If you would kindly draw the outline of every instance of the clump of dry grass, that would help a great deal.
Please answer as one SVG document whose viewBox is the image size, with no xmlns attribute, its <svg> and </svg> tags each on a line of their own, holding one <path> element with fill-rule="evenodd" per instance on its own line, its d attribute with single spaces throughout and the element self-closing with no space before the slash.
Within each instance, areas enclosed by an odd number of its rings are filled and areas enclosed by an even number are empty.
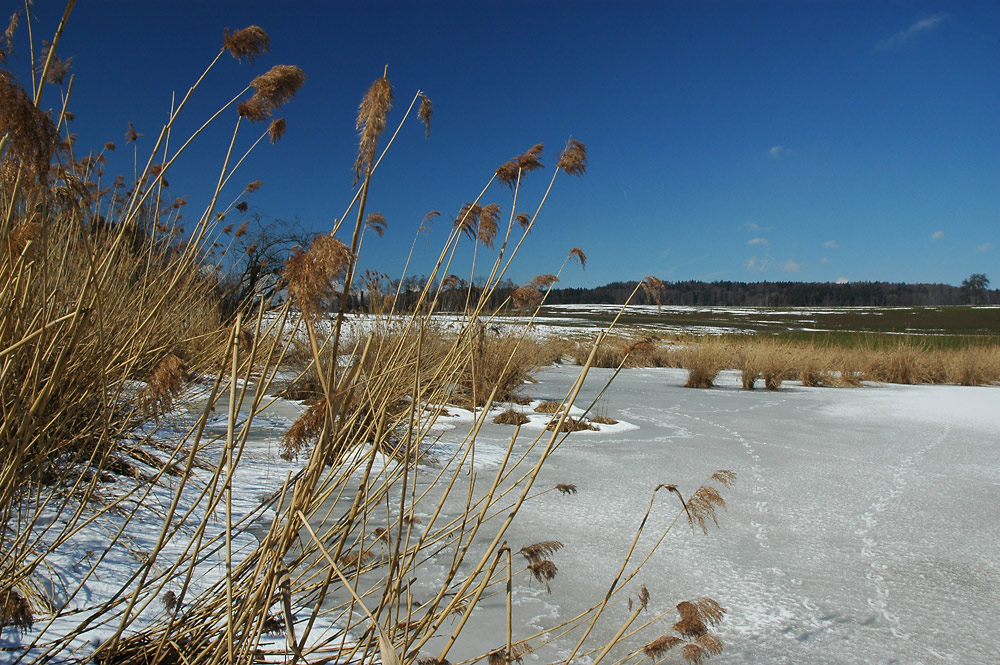
<svg viewBox="0 0 1000 665">
<path fill-rule="evenodd" d="M 513 407 L 510 407 L 494 417 L 493 421 L 495 424 L 514 425 L 520 425 L 531 421 L 529 418 L 519 411 L 514 409 Z"/>
<path fill-rule="evenodd" d="M 686 347 L 680 351 L 681 366 L 688 370 L 688 378 L 683 386 L 691 388 L 713 388 L 717 373 L 723 369 L 725 364 L 724 357 L 721 347 L 712 340 L 692 346 Z"/>
<path fill-rule="evenodd" d="M 559 402 L 555 401 L 542 401 L 534 407 L 534 411 L 538 413 L 545 413 L 550 414 L 559 412 L 562 408 L 563 405 Z"/>
<path fill-rule="evenodd" d="M 598 424 L 602 424 L 613 425 L 618 424 L 619 421 L 606 415 L 599 414 L 591 417 L 591 422 Z"/>
<path fill-rule="evenodd" d="M 584 418 L 577 419 L 569 416 L 565 416 L 560 424 L 560 418 L 554 418 L 547 424 L 546 429 L 561 432 L 592 431 L 598 431 L 598 428 L 590 421 Z"/>
</svg>

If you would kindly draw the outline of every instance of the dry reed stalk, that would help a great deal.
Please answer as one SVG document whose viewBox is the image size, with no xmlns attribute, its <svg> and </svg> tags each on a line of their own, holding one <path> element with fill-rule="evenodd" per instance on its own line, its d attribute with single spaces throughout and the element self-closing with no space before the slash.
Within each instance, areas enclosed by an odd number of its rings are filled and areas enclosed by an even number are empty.
<svg viewBox="0 0 1000 665">
<path fill-rule="evenodd" d="M 80 238 L 71 233 L 83 210 L 68 211 L 66 226 L 51 226 L 0 260 L 6 279 L 0 290 L 15 306 L 4 324 L 0 350 L 19 364 L 5 366 L 5 379 L 23 374 L 38 380 L 0 383 L 5 408 L 21 414 L 52 407 L 78 418 L 106 409 L 68 440 L 80 447 L 80 461 L 96 460 L 98 472 L 114 461 L 115 444 L 137 421 L 106 418 L 118 398 L 129 399 L 128 381 L 153 374 L 160 389 L 159 410 L 178 390 L 182 366 L 210 372 L 217 377 L 205 408 L 170 458 L 183 468 L 156 541 L 142 565 L 95 617 L 114 634 L 93 657 L 98 662 L 249 662 L 257 656 L 263 631 L 277 628 L 270 611 L 279 597 L 289 649 L 300 659 L 299 644 L 323 643 L 336 660 L 397 662 L 441 636 L 446 638 L 434 662 L 443 663 L 478 602 L 514 575 L 495 574 L 505 556 L 509 571 L 510 549 L 503 541 L 520 507 L 540 493 L 531 491 L 546 461 L 567 434 L 542 432 L 515 456 L 516 427 L 502 463 L 485 492 L 462 471 L 474 461 L 476 434 L 487 418 L 487 409 L 478 412 L 471 432 L 431 485 L 440 495 L 415 482 L 420 457 L 434 437 L 424 406 L 457 403 L 485 405 L 511 397 L 529 368 L 552 359 L 552 351 L 520 335 L 504 336 L 491 332 L 486 300 L 521 245 L 507 251 L 505 238 L 483 299 L 468 302 L 464 326 L 456 334 L 440 334 L 426 323 L 442 293 L 434 281 L 419 295 L 420 310 L 397 321 L 391 304 L 376 330 L 352 346 L 344 334 L 345 301 L 358 261 L 361 231 L 385 229 L 364 215 L 379 135 L 385 126 L 391 91 L 383 76 L 362 102 L 356 175 L 365 177 L 351 246 L 330 237 L 296 256 L 288 267 L 289 293 L 303 315 L 291 328 L 304 325 L 317 400 L 293 438 L 305 464 L 276 495 L 273 520 L 260 548 L 241 560 L 233 549 L 234 538 L 265 510 L 266 503 L 235 524 L 232 483 L 278 365 L 294 351 L 295 341 L 285 328 L 292 305 L 285 303 L 277 327 L 265 331 L 263 304 L 245 337 L 239 325 L 223 328 L 214 312 L 202 310 L 214 285 L 202 276 L 198 245 L 212 223 L 219 190 L 232 175 L 228 156 L 206 212 L 187 245 L 141 237 L 131 224 L 143 206 L 159 200 L 165 171 L 180 151 L 167 152 L 167 132 L 153 151 L 165 166 L 154 174 L 149 166 L 137 179 L 144 182 L 121 207 L 120 225 Z M 80 424 L 67 421 L 46 432 L 13 431 L 5 420 L 2 436 L 14 435 L 15 461 L 2 467 L 5 480 L 29 467 L 37 478 L 51 459 L 28 460 L 35 446 Z M 431 555 L 447 566 L 444 582 L 430 600 L 416 608 L 406 582 Z M 255 97 L 273 105 L 293 95 L 301 79 L 295 71 L 274 70 L 255 82 Z M 558 570 L 548 556 L 558 548 L 550 542 L 524 548 L 536 555 L 524 573 L 548 584 Z M 267 49 L 263 31 L 228 35 L 225 50 L 248 59 Z M 476 240 L 488 245 L 499 239 L 499 211 L 477 200 Z M 211 412 L 224 392 L 229 396 L 225 441 L 203 439 Z M 587 167 L 583 145 L 571 139 L 556 168 L 580 176 Z M 346 275 L 336 319 L 328 329 L 317 314 L 336 295 L 327 290 L 330 275 Z M 198 585 L 199 562 L 213 556 L 225 562 L 227 575 L 211 585 Z M 56 292 L 73 294 L 78 305 L 71 315 L 33 308 Z M 505 657 L 516 661 L 527 652 L 527 639 L 517 639 L 509 605 Z M 453 229 L 432 274 L 445 274 L 463 229 Z M 564 404 L 574 403 L 597 354 L 593 346 Z M 169 596 L 168 612 L 150 623 L 138 624 L 134 618 Z M 519 173 L 540 167 L 538 146 L 516 159 Z M 206 450 L 215 453 L 216 465 L 196 479 L 196 459 Z M 4 527 L 18 518 L 21 506 L 5 496 Z M 343 626 L 339 637 L 315 636 L 324 622 Z M 47 281 L 38 278 L 32 262 L 58 267 Z M 13 570 L 45 553 L 17 551 Z M 216 510 L 228 516 L 226 529 L 210 531 Z M 52 350 L 45 367 L 30 360 L 39 348 Z M 134 494 L 140 506 L 159 477 Z M 454 516 L 447 511 L 449 496 L 465 507 Z M 555 429 L 574 423 L 562 409 Z M 554 490 L 571 495 L 577 486 L 559 483 Z M 545 276 L 537 285 L 550 288 L 559 275 Z M 605 602 L 616 594 L 628 557 Z M 292 602 L 311 601 L 292 618 Z M 11 204 L 19 211 L 30 209 L 24 197 Z M 46 646 L 48 657 L 70 641 Z M 168 353 L 177 358 L 157 374 Z M 574 620 L 582 626 L 601 611 Z M 347 633 L 360 637 L 353 646 L 345 641 Z M 198 482 L 196 496 L 181 492 Z M 459 615 L 452 631 L 442 626 Z M 418 117 L 430 120 L 423 103 Z M 583 264 L 583 252 L 569 254 Z"/>
</svg>

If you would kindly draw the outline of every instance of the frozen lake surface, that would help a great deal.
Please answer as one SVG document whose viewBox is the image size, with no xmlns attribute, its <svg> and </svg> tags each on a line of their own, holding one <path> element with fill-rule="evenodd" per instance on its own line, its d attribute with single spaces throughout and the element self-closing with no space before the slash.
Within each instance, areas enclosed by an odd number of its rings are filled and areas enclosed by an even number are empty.
<svg viewBox="0 0 1000 665">
<path fill-rule="evenodd" d="M 720 374 L 720 386 L 709 390 L 684 389 L 685 370 L 637 369 L 622 372 L 601 402 L 601 412 L 639 427 L 630 431 L 572 433 L 555 454 L 537 484 L 574 483 L 580 492 L 565 497 L 554 491 L 527 503 L 508 539 L 514 548 L 553 538 L 566 544 L 553 558 L 560 568 L 549 595 L 537 581 L 521 585 L 514 619 L 543 630 L 604 596 L 658 483 L 675 483 L 687 497 L 718 468 L 738 472 L 737 484 L 722 491 L 729 508 L 719 516 L 720 529 L 694 533 L 682 519 L 635 581 L 649 587 L 651 611 L 665 611 L 680 601 L 708 595 L 728 610 L 717 632 L 726 648 L 712 663 L 996 663 L 1000 639 L 995 623 L 1000 610 L 1000 387 L 870 386 L 860 389 L 805 388 L 789 382 L 781 392 L 741 391 L 736 372 Z M 556 367 L 537 374 L 538 384 L 524 387 L 532 398 L 562 399 L 580 368 Z M 677 502 L 661 491 L 646 532 L 656 536 L 677 514 Z M 487 424 L 476 445 L 484 454 L 507 441 L 513 428 Z M 610 370 L 592 370 L 576 406 L 589 405 L 610 375 Z M 569 637 L 551 653 L 528 656 L 544 661 L 568 652 Z M 621 609 L 605 630 L 614 631 L 626 613 Z M 481 616 L 486 633 L 503 625 Z M 501 599 L 481 610 L 503 612 Z M 502 637 L 480 633 L 487 647 Z"/>
</svg>

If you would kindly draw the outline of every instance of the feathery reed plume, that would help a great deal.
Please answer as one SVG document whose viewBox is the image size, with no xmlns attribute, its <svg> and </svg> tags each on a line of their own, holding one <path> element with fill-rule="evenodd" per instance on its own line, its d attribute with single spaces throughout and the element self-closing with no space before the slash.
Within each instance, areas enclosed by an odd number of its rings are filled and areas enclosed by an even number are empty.
<svg viewBox="0 0 1000 665">
<path fill-rule="evenodd" d="M 434 222 L 432 221 L 441 215 L 440 211 L 434 210 L 435 211 L 430 211 L 422 218 L 422 222 L 426 224 L 430 224 Z"/>
<path fill-rule="evenodd" d="M 693 529 L 695 521 L 700 526 L 704 533 L 707 533 L 707 520 L 711 519 L 715 526 L 719 526 L 717 519 L 717 507 L 725 508 L 725 501 L 716 489 L 707 485 L 702 485 L 688 500 L 688 517 Z"/>
<path fill-rule="evenodd" d="M 116 147 L 114 143 L 112 142 L 106 142 L 105 145 L 105 149 L 109 151 L 115 151 Z"/>
<path fill-rule="evenodd" d="M 125 134 L 126 142 L 130 143 L 134 142 L 141 137 L 145 135 L 137 132 L 133 124 L 130 120 L 128 123 L 128 128 Z"/>
<path fill-rule="evenodd" d="M 161 597 L 161 602 L 164 608 L 168 613 L 173 611 L 177 608 L 178 602 L 175 592 L 167 589 Z"/>
<path fill-rule="evenodd" d="M 44 62 L 48 59 L 49 63 L 45 75 L 46 80 L 50 83 L 57 85 L 61 85 L 65 77 L 68 73 L 73 57 L 63 60 L 54 55 L 49 60 L 49 53 L 52 45 L 47 41 L 43 41 L 43 47 L 40 53 L 40 60 Z"/>
<path fill-rule="evenodd" d="M 710 633 L 706 633 L 699 636 L 694 640 L 708 656 L 717 655 L 722 653 L 724 649 L 721 639 Z"/>
<path fill-rule="evenodd" d="M 470 239 L 476 239 L 478 235 L 478 231 L 480 220 L 480 215 L 482 211 L 482 206 L 471 202 L 466 202 L 460 210 L 454 222 L 454 227 L 457 228 Z"/>
<path fill-rule="evenodd" d="M 531 217 L 527 213 L 521 212 L 516 215 L 515 219 L 521 228 L 527 231 L 531 223 Z"/>
<path fill-rule="evenodd" d="M 554 486 L 558 491 L 564 495 L 576 494 L 578 490 L 576 484 L 559 483 Z"/>
<path fill-rule="evenodd" d="M 522 309 L 531 309 L 539 305 L 543 295 L 536 289 L 529 285 L 524 285 L 514 290 L 511 294 L 511 299 L 515 307 Z"/>
<path fill-rule="evenodd" d="M 280 456 L 287 461 L 291 461 L 297 458 L 299 454 L 320 436 L 324 425 L 327 408 L 325 400 L 320 399 L 309 406 L 306 410 L 282 435 Z"/>
<path fill-rule="evenodd" d="M 551 593 L 551 589 L 549 583 L 558 574 L 558 569 L 555 563 L 550 560 L 543 560 L 536 563 L 532 563 L 528 564 L 528 568 L 536 580 L 545 584 L 547 591 Z"/>
<path fill-rule="evenodd" d="M 516 425 L 524 424 L 531 421 L 528 417 L 511 407 L 494 417 L 493 421 L 495 424 Z"/>
<path fill-rule="evenodd" d="M 251 25 L 245 28 L 230 33 L 229 29 L 225 27 L 223 46 L 236 60 L 241 62 L 245 58 L 252 64 L 256 56 L 268 53 L 270 48 L 270 42 L 269 37 L 263 29 L 256 25 Z"/>
<path fill-rule="evenodd" d="M 312 315 L 318 314 L 323 300 L 333 295 L 333 281 L 347 266 L 351 253 L 348 247 L 338 239 L 324 235 L 315 238 L 306 252 L 299 247 L 285 263 L 284 278 L 288 285 L 288 292 L 295 300 L 303 312 Z"/>
<path fill-rule="evenodd" d="M 645 655 L 654 660 L 659 660 L 670 651 L 683 643 L 683 640 L 673 635 L 664 635 L 648 643 L 642 648 Z"/>
<path fill-rule="evenodd" d="M 49 163 L 59 144 L 59 137 L 54 123 L 47 113 L 36 109 L 29 95 L 17 81 L 5 71 L 0 71 L 0 136 L 8 136 L 8 143 L 3 157 L 4 169 L 15 169 L 18 163 L 29 173 L 40 179 L 44 178 L 49 169 Z"/>
<path fill-rule="evenodd" d="M 659 306 L 661 306 L 666 293 L 666 286 L 660 279 L 654 276 L 646 276 L 642 282 L 642 287 L 648 298 Z"/>
<path fill-rule="evenodd" d="M 273 112 L 295 96 L 296 92 L 305 84 L 306 76 L 299 67 L 292 65 L 276 65 L 267 72 L 253 79 L 250 84 L 255 89 L 255 93 L 249 99 L 239 103 L 237 109 L 238 114 L 253 122 L 263 121 L 272 116 Z M 280 124 L 280 132 L 276 133 L 273 123 L 269 129 L 272 143 L 279 138 L 284 129 L 283 123 Z"/>
<path fill-rule="evenodd" d="M 373 82 L 365 94 L 359 106 L 356 122 L 356 128 L 360 133 L 359 148 L 354 168 L 355 174 L 355 185 L 361 180 L 362 176 L 370 170 L 374 163 L 378 138 L 385 129 L 387 113 L 391 109 L 393 98 L 392 88 L 388 79 L 383 76 Z"/>
<path fill-rule="evenodd" d="M 498 204 L 492 203 L 481 208 L 479 215 L 479 223 L 477 233 L 478 240 L 488 248 L 493 249 L 495 240 L 497 233 L 501 210 Z"/>
<path fill-rule="evenodd" d="M 433 112 L 433 105 L 430 99 L 425 94 L 421 94 L 421 103 L 418 110 L 418 119 L 425 125 L 425 138 L 429 138 L 430 127 L 430 123 Z"/>
<path fill-rule="evenodd" d="M 24 633 L 32 628 L 34 623 L 34 615 L 31 607 L 27 600 L 14 589 L 8 589 L 0 592 L 0 627 L 12 626 L 16 632 Z"/>
<path fill-rule="evenodd" d="M 544 147 L 542 143 L 538 143 L 522 154 L 516 157 L 517 166 L 524 172 L 530 172 L 544 167 L 540 160 Z"/>
<path fill-rule="evenodd" d="M 246 213 L 248 209 L 248 204 L 246 201 L 242 201 L 236 204 L 235 209 L 242 213 Z"/>
<path fill-rule="evenodd" d="M 170 411 L 173 405 L 173 399 L 180 393 L 183 383 L 187 378 L 188 372 L 185 363 L 175 355 L 169 354 L 159 362 L 148 377 L 144 386 L 137 392 L 136 399 L 143 413 L 148 416 L 154 417 Z"/>
<path fill-rule="evenodd" d="M 569 259 L 578 261 L 581 268 L 585 270 L 585 267 L 587 258 L 584 252 L 579 248 L 572 248 L 569 254 Z"/>
<path fill-rule="evenodd" d="M 19 10 L 11 15 L 10 20 L 3 36 L 6 47 L 0 48 L 0 62 L 6 62 L 8 54 L 12 53 L 14 47 L 13 40 L 13 36 L 19 24 L 21 11 Z"/>
<path fill-rule="evenodd" d="M 282 138 L 286 129 L 286 122 L 285 118 L 278 118 L 271 122 L 268 130 L 270 143 L 273 144 Z"/>
<path fill-rule="evenodd" d="M 499 183 L 508 187 L 513 188 L 517 182 L 519 171 L 516 159 L 512 159 L 505 162 L 499 167 L 495 171 L 496 178 Z"/>
<path fill-rule="evenodd" d="M 537 563 L 542 561 L 552 554 L 561 549 L 565 545 L 558 541 L 553 540 L 549 541 L 544 541 L 523 547 L 517 552 L 527 559 L 528 563 Z"/>
<path fill-rule="evenodd" d="M 267 72 L 253 79 L 250 85 L 255 88 L 257 94 L 271 105 L 272 110 L 276 109 L 294 97 L 297 92 L 305 83 L 306 75 L 299 67 L 292 65 L 276 65 Z"/>
<path fill-rule="evenodd" d="M 581 141 L 570 138 L 557 163 L 557 167 L 569 175 L 580 176 L 585 175 L 588 162 L 586 152 L 586 147 Z"/>
<path fill-rule="evenodd" d="M 718 470 L 709 478 L 721 484 L 726 487 L 730 487 L 735 482 L 737 475 L 736 473 L 730 470 Z"/>
<path fill-rule="evenodd" d="M 361 552 L 349 552 L 342 555 L 338 560 L 338 564 L 344 568 L 359 568 L 369 561 L 374 558 L 374 554 L 368 551 L 363 551 Z"/>
<path fill-rule="evenodd" d="M 366 218 L 365 222 L 366 226 L 376 233 L 379 237 L 383 237 L 384 233 L 387 228 L 387 223 L 384 216 L 379 212 L 371 212 Z"/>
<path fill-rule="evenodd" d="M 244 191 L 249 194 L 255 192 L 260 189 L 263 184 L 261 180 L 256 180 L 251 182 L 246 186 Z"/>
<path fill-rule="evenodd" d="M 255 95 L 247 100 L 239 102 L 237 106 L 237 112 L 239 116 L 243 117 L 252 122 L 259 122 L 264 121 L 268 118 L 271 111 L 270 106 L 264 98 Z"/>
<path fill-rule="evenodd" d="M 546 289 L 559 281 L 558 277 L 552 274 L 540 274 L 529 280 L 529 284 L 537 289 Z"/>
</svg>

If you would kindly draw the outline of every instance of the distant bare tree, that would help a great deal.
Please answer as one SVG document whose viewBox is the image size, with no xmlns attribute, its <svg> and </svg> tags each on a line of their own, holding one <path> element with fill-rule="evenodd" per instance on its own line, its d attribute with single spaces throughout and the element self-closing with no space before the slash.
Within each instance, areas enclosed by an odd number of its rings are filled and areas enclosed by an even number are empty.
<svg viewBox="0 0 1000 665">
<path fill-rule="evenodd" d="M 246 221 L 239 225 L 231 224 L 224 229 L 232 238 L 225 251 L 230 260 L 223 262 L 230 267 L 220 283 L 223 293 L 223 310 L 227 318 L 253 307 L 262 299 L 266 300 L 275 296 L 280 289 L 280 278 L 285 262 L 294 248 L 308 246 L 314 234 L 307 232 L 299 222 L 267 217 L 251 211 Z"/>
</svg>

